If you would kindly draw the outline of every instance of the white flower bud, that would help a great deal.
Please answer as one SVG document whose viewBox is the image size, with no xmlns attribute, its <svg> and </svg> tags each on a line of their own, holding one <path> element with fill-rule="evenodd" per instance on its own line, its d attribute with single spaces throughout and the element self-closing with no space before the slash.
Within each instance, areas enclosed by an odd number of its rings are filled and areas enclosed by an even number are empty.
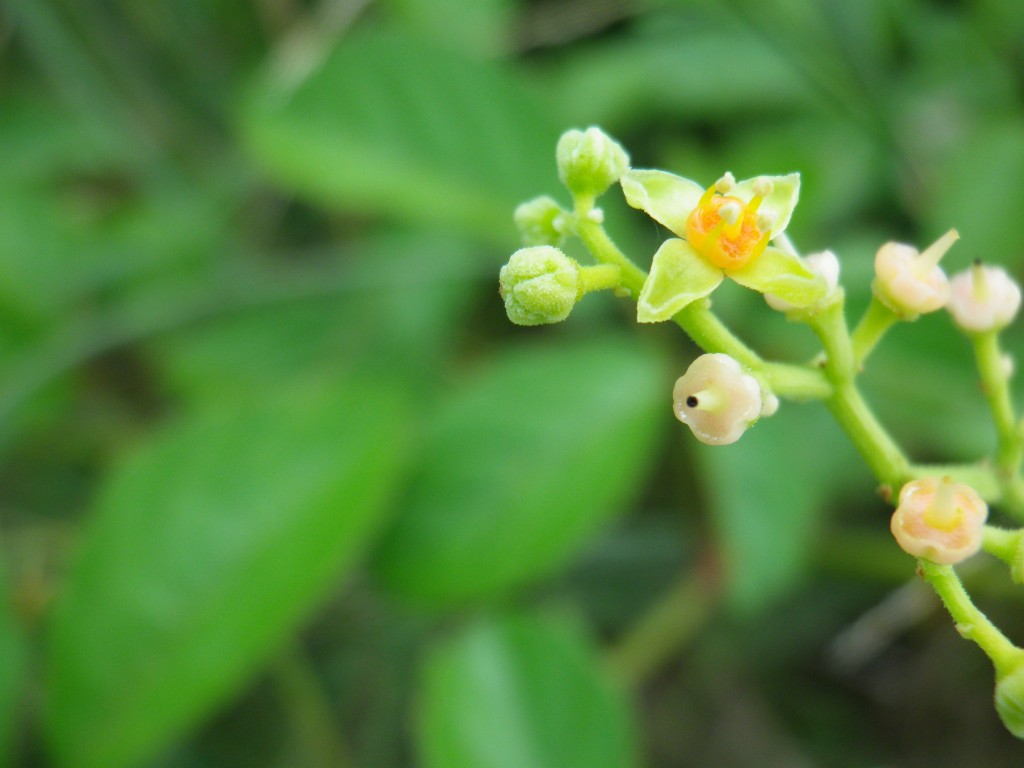
<svg viewBox="0 0 1024 768">
<path fill-rule="evenodd" d="M 723 445 L 735 442 L 762 413 L 762 391 L 756 379 L 743 372 L 738 362 L 727 354 L 715 353 L 701 355 L 690 366 L 685 374 L 677 380 L 673 391 L 674 411 L 677 418 L 689 427 L 698 440 L 710 445 Z"/>
<path fill-rule="evenodd" d="M 1011 322 L 1020 308 L 1021 300 L 1021 291 L 1019 286 L 1005 270 L 996 266 L 986 266 L 976 263 L 973 267 L 954 276 L 951 281 L 948 309 L 958 326 L 969 332 L 982 332 L 1002 329 Z"/>
<path fill-rule="evenodd" d="M 894 242 L 885 243 L 876 254 L 875 265 L 876 279 L 872 287 L 879 300 L 895 313 L 908 320 L 915 319 L 918 315 L 941 309 L 947 302 L 950 290 L 948 279 L 938 262 L 959 237 L 957 230 L 950 230 L 921 254 L 912 246 Z"/>
<path fill-rule="evenodd" d="M 823 278 L 827 286 L 827 291 L 819 305 L 827 300 L 832 296 L 838 285 L 840 270 L 840 265 L 837 257 L 830 249 L 820 252 L 811 254 L 802 259 L 811 272 Z M 777 311 L 784 312 L 792 311 L 798 308 L 792 304 L 772 294 L 765 294 L 764 297 L 769 306 Z"/>
<path fill-rule="evenodd" d="M 899 545 L 909 554 L 942 565 L 951 565 L 959 563 L 978 552 L 982 545 L 983 531 L 989 508 L 974 489 L 967 485 L 955 483 L 949 478 L 926 477 L 908 482 L 902 489 L 899 496 L 899 504 L 891 519 L 891 530 Z"/>
</svg>

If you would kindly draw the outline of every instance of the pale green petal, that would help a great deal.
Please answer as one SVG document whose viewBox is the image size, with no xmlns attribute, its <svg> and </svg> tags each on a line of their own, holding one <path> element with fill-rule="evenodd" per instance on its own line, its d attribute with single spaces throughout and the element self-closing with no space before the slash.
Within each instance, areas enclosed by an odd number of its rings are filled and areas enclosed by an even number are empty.
<svg viewBox="0 0 1024 768">
<path fill-rule="evenodd" d="M 772 294 L 796 307 L 807 307 L 813 305 L 825 296 L 829 289 L 825 279 L 811 271 L 799 257 L 769 246 L 763 254 L 744 267 L 728 272 L 729 276 L 742 285 L 759 292 Z"/>
<path fill-rule="evenodd" d="M 754 195 L 753 188 L 758 179 L 765 179 L 771 182 L 773 186 L 773 190 L 769 196 L 765 198 L 759 209 L 759 214 L 766 214 L 772 219 L 771 234 L 772 238 L 784 231 L 789 222 L 799 198 L 800 180 L 800 173 L 793 173 L 783 176 L 769 176 L 757 177 L 739 182 L 729 194 L 748 202 Z"/>
<path fill-rule="evenodd" d="M 691 180 L 661 170 L 631 170 L 624 174 L 620 181 L 626 199 L 629 205 L 643 211 L 677 235 L 685 237 L 685 223 L 691 211 L 696 208 L 704 189 Z"/>
<path fill-rule="evenodd" d="M 644 284 L 638 299 L 637 318 L 639 322 L 649 323 L 666 321 L 689 304 L 708 295 L 720 284 L 724 277 L 722 270 L 710 264 L 700 257 L 686 241 L 677 239 L 671 239 L 662 244 L 654 256 L 650 273 Z"/>
</svg>

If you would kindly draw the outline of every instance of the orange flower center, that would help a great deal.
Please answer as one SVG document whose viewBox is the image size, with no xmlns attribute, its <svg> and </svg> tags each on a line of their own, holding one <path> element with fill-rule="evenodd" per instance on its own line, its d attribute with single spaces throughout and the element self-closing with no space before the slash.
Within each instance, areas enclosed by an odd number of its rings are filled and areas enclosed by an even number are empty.
<svg viewBox="0 0 1024 768">
<path fill-rule="evenodd" d="M 686 239 L 699 254 L 713 264 L 725 270 L 734 270 L 743 267 L 763 253 L 770 237 L 770 231 L 761 232 L 758 222 L 758 210 L 764 198 L 756 196 L 746 203 L 735 197 L 716 194 L 714 185 L 705 192 L 697 206 L 690 214 L 685 225 Z"/>
</svg>

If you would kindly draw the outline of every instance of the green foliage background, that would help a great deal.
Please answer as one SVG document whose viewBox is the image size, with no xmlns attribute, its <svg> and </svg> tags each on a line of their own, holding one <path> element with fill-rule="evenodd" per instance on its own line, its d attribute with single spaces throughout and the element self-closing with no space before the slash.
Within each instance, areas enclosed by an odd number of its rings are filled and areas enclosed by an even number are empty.
<svg viewBox="0 0 1024 768">
<path fill-rule="evenodd" d="M 701 447 L 669 414 L 670 388 L 697 351 L 674 328 L 636 327 L 626 301 L 592 295 L 559 328 L 511 327 L 496 295 L 497 270 L 517 244 L 510 212 L 525 197 L 558 193 L 553 147 L 562 129 L 598 124 L 623 141 L 637 167 L 662 167 L 708 183 L 722 174 L 803 173 L 803 196 L 789 231 L 802 250 L 835 249 L 854 312 L 867 304 L 874 250 L 889 238 L 924 244 L 954 225 L 963 237 L 947 260 L 953 271 L 979 258 L 1024 270 L 1024 10 L 1016 0 L 319 0 L 7 0 L 0 9 L 0 532 L 5 597 L 0 612 L 0 766 L 330 766 L 455 768 L 1020 765 L 1021 749 L 991 711 L 991 673 L 982 655 L 959 640 L 892 540 L 869 474 L 820 406 L 787 404 L 730 448 Z M 894 331 L 864 377 L 882 418 L 917 459 L 966 460 L 987 451 L 993 439 L 964 342 L 942 316 Z M 714 297 L 723 317 L 766 356 L 798 361 L 812 350 L 811 338 L 732 285 Z M 603 202 L 613 235 L 643 265 L 664 235 L 646 218 L 627 210 L 614 190 Z M 1004 577 L 980 563 L 967 575 L 984 608 L 1021 639 L 1020 599 Z"/>
</svg>

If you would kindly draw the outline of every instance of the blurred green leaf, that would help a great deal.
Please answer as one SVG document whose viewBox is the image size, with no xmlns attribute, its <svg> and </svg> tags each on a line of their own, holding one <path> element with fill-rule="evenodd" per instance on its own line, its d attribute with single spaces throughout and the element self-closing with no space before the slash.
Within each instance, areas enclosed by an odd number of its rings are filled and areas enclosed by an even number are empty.
<svg viewBox="0 0 1024 768">
<path fill-rule="evenodd" d="M 730 604 L 739 611 L 751 614 L 764 609 L 797 584 L 811 560 L 814 536 L 827 511 L 827 502 L 854 477 L 860 482 L 859 488 L 871 488 L 870 479 L 862 462 L 820 405 L 784 405 L 779 414 L 756 423 L 736 444 L 699 450 L 699 458 L 708 481 L 710 501 L 726 564 Z"/>
<path fill-rule="evenodd" d="M 477 55 L 492 56 L 503 53 L 510 48 L 510 36 L 513 7 L 511 0 L 387 0 L 382 3 L 404 27 L 414 34 L 434 40 L 443 45 Z"/>
<path fill-rule="evenodd" d="M 283 66 L 260 78 L 251 88 L 241 116 L 243 138 L 255 158 L 275 179 L 322 203 L 364 213 L 383 214 L 420 224 L 456 226 L 507 246 L 512 235 L 510 213 L 519 201 L 555 185 L 554 147 L 560 130 L 541 106 L 500 64 L 480 62 L 413 37 L 380 32 L 353 36 L 334 48 L 319 67 L 293 87 L 285 82 L 288 76 Z"/>
<path fill-rule="evenodd" d="M 393 233 L 376 236 L 338 254 L 338 267 L 326 262 L 305 274 L 301 267 L 283 271 L 278 283 L 296 282 L 296 292 L 307 290 L 298 300 L 254 303 L 200 325 L 186 329 L 154 344 L 153 361 L 163 370 L 177 392 L 202 400 L 220 396 L 235 398 L 240 388 L 255 390 L 315 369 L 378 370 L 391 375 L 409 375 L 422 387 L 434 380 L 433 374 L 449 352 L 470 299 L 486 269 L 495 281 L 498 265 L 465 239 L 426 233 Z"/>
<path fill-rule="evenodd" d="M 572 623 L 551 618 L 508 616 L 481 621 L 465 630 L 428 658 L 421 697 L 420 742 L 421 757 L 425 768 L 624 768 L 637 765 L 629 707 L 621 691 L 605 678 L 592 645 L 580 629 Z"/>
<path fill-rule="evenodd" d="M 951 227 L 956 227 L 961 235 L 961 241 L 946 260 L 953 271 L 957 271 L 952 265 L 965 267 L 974 259 L 1017 266 L 1024 264 L 1024 252 L 1021 248 L 1019 235 L 1010 223 L 1018 220 L 1021 200 L 1024 200 L 1024 118 L 1018 115 L 1004 119 L 993 119 L 980 122 L 953 147 L 942 167 L 933 204 L 926 211 L 927 232 L 934 238 Z"/>
<path fill-rule="evenodd" d="M 305 617 L 355 558 L 381 522 L 403 453 L 405 408 L 385 387 L 335 383 L 333 390 L 298 388 L 253 403 L 247 399 L 186 420 L 150 442 L 114 472 L 104 489 L 61 600 L 55 607 L 48 644 L 50 695 L 47 726 L 52 746 L 62 765 L 115 767 L 134 764 L 158 750 L 232 693 Z"/>
<path fill-rule="evenodd" d="M 384 540 L 376 565 L 386 584 L 410 599 L 427 603 L 461 602 L 491 596 L 553 572 L 572 556 L 597 529 L 622 508 L 645 480 L 661 425 L 668 423 L 667 386 L 659 359 L 647 350 L 607 336 L 600 341 L 523 348 L 507 352 L 438 407 L 412 489 L 397 523 Z"/>
<path fill-rule="evenodd" d="M 549 72 L 562 119 L 576 123 L 597 123 L 609 126 L 628 126 L 671 117 L 688 121 L 701 119 L 728 120 L 767 110 L 791 109 L 809 103 L 812 93 L 807 82 L 794 70 L 782 52 L 732 18 L 716 13 L 686 27 L 667 13 L 655 16 L 662 24 L 649 24 L 649 33 L 611 39 L 606 43 L 575 51 Z"/>
</svg>

